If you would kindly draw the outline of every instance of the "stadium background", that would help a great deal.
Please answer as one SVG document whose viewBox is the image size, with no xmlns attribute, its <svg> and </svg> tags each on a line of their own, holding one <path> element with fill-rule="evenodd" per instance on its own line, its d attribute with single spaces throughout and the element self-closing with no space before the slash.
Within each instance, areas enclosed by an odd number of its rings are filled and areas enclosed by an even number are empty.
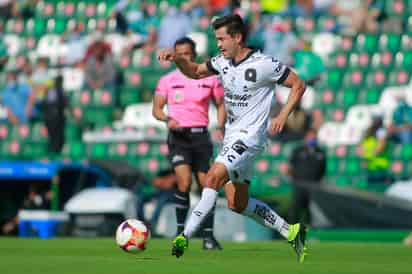
<svg viewBox="0 0 412 274">
<path fill-rule="evenodd" d="M 142 171 L 149 182 L 159 170 L 168 166 L 164 126 L 152 119 L 150 105 L 158 79 L 173 68 L 170 64 L 158 64 L 156 53 L 166 34 L 175 27 L 162 25 L 164 19 L 175 20 L 173 6 L 189 9 L 186 1 L 132 1 L 120 12 L 118 1 L 17 1 L 10 16 L 3 14 L 0 20 L 0 50 L 2 65 L 0 76 L 0 91 L 7 86 L 7 72 L 14 70 L 24 72 L 30 63 L 35 75 L 37 59 L 48 58 L 47 78 L 39 80 L 41 84 L 61 74 L 67 103 L 65 114 L 65 142 L 60 152 L 50 152 L 47 130 L 40 114 L 31 122 L 15 125 L 8 123 L 4 108 L 1 113 L 4 123 L 0 124 L 0 157 L 3 167 L 19 168 L 16 164 L 37 162 L 46 165 L 78 165 L 86 170 L 97 159 L 124 161 Z M 374 1 L 374 8 L 380 12 L 375 30 L 352 28 L 350 16 L 337 16 L 322 12 L 305 14 L 293 5 L 312 1 L 239 1 L 230 5 L 229 1 L 215 1 L 206 8 L 193 8 L 189 14 L 190 28 L 180 22 L 183 32 L 197 40 L 201 61 L 218 53 L 210 24 L 212 17 L 234 10 L 242 14 L 248 21 L 251 31 L 248 43 L 265 51 L 265 31 L 273 26 L 274 33 L 281 20 L 291 21 L 293 33 L 299 41 L 299 48 L 293 55 L 293 65 L 299 74 L 310 83 L 310 90 L 303 100 L 304 111 L 316 121 L 319 142 L 327 152 L 327 172 L 324 183 L 343 189 L 359 190 L 377 194 L 378 199 L 390 184 L 384 183 L 368 184 L 362 157 L 361 138 L 376 112 L 383 116 L 386 126 L 390 124 L 398 97 L 402 96 L 412 106 L 412 91 L 409 84 L 412 61 L 412 1 L 406 0 Z M 302 140 L 274 140 L 256 162 L 255 176 L 251 188 L 252 194 L 279 205 L 282 213 L 287 214 L 291 189 L 289 180 L 284 171 L 291 152 Z M 86 52 L 88 45 L 102 38 L 109 45 L 116 76 L 112 87 L 98 89 L 85 87 L 85 60 L 73 53 Z M 390 173 L 395 181 L 406 180 L 412 176 L 412 144 L 401 144 L 390 142 Z M 15 187 L 21 181 L 3 174 L 2 193 L 13 192 L 19 206 L 32 183 L 40 178 L 24 178 L 25 183 Z M 122 19 L 112 13 L 116 10 L 133 19 L 127 30 L 122 26 Z M 51 205 L 54 210 L 61 209 L 69 197 L 61 197 Z M 356 11 L 360 1 L 335 1 L 348 4 L 347 10 Z M 76 174 L 63 180 L 65 184 L 75 181 Z M 284 101 L 288 92 L 280 91 L 279 100 Z M 55 192 L 57 183 L 44 183 Z M 33 86 L 36 80 L 26 76 L 27 83 Z M 396 240 L 406 235 L 403 232 L 395 235 Z M 40 94 L 37 99 L 39 103 L 44 99 Z M 94 184 L 97 179 L 91 178 L 89 184 Z M 76 194 L 72 187 L 68 193 Z"/>
</svg>

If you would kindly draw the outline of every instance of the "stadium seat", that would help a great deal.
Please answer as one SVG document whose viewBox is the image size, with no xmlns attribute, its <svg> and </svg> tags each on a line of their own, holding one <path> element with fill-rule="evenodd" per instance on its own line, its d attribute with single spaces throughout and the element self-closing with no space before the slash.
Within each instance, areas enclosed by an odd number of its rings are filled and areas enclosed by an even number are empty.
<svg viewBox="0 0 412 274">
<path fill-rule="evenodd" d="M 406 10 L 405 1 L 403 0 L 392 0 L 390 1 L 385 1 L 386 5 L 385 6 L 385 12 L 391 17 L 404 17 L 406 14 Z"/>
<path fill-rule="evenodd" d="M 63 82 L 63 86 L 66 91 L 80 91 L 83 86 L 84 82 L 84 72 L 82 69 L 76 68 L 66 68 L 62 70 Z"/>
<path fill-rule="evenodd" d="M 379 51 L 388 51 L 394 54 L 398 51 L 399 51 L 401 43 L 401 36 L 400 34 L 392 33 L 385 33 L 381 35 L 379 39 Z"/>
<path fill-rule="evenodd" d="M 377 42 L 378 38 L 377 35 L 373 34 L 359 34 L 356 39 L 355 48 L 356 51 L 363 52 L 372 53 L 376 51 L 377 49 Z"/>
</svg>

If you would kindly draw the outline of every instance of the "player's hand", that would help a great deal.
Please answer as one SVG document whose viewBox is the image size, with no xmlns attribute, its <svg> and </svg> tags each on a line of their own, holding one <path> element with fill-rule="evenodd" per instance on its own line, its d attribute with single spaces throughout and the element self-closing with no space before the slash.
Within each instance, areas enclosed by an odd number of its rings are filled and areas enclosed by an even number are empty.
<svg viewBox="0 0 412 274">
<path fill-rule="evenodd" d="M 179 124 L 176 120 L 172 119 L 169 119 L 167 123 L 167 126 L 168 128 L 174 130 L 172 129 L 176 129 L 180 128 Z"/>
<path fill-rule="evenodd" d="M 164 49 L 166 50 L 161 50 L 158 55 L 158 59 L 160 62 L 164 62 L 167 61 L 171 62 L 175 61 L 175 53 L 173 49 Z"/>
<path fill-rule="evenodd" d="M 219 127 L 217 128 L 216 128 L 213 134 L 213 138 L 218 141 L 222 141 L 224 138 L 224 128 L 220 127 Z"/>
<path fill-rule="evenodd" d="M 271 121 L 269 129 L 269 134 L 272 135 L 279 134 L 283 129 L 285 125 L 288 118 L 288 116 L 281 113 L 280 114 L 273 118 Z"/>
</svg>

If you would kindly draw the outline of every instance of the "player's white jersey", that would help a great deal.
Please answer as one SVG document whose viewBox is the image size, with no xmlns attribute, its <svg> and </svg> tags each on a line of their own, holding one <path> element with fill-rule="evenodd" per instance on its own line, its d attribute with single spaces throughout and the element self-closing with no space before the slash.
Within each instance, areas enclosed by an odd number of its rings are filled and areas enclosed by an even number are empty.
<svg viewBox="0 0 412 274">
<path fill-rule="evenodd" d="M 259 51 L 254 50 L 244 59 L 235 65 L 233 60 L 226 59 L 221 55 L 214 57 L 207 63 L 209 70 L 219 75 L 221 81 L 224 88 L 224 99 L 227 116 L 225 138 L 239 131 L 245 133 L 251 137 L 248 145 L 253 145 L 261 146 L 266 141 L 259 136 L 265 135 L 268 127 L 270 109 L 276 83 L 282 83 L 287 77 L 289 73 L 289 68 L 274 58 L 263 54 Z"/>
</svg>

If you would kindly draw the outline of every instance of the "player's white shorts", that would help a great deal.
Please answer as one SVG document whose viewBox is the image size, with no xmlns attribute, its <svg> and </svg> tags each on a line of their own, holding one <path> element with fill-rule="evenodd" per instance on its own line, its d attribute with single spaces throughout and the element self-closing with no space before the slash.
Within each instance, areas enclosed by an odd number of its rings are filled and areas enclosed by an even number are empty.
<svg viewBox="0 0 412 274">
<path fill-rule="evenodd" d="M 263 150 L 264 146 L 255 146 L 247 145 L 255 142 L 248 142 L 248 136 L 240 134 L 231 138 L 225 138 L 222 149 L 218 156 L 216 157 L 215 162 L 218 162 L 224 164 L 228 171 L 229 175 L 231 181 L 237 183 L 250 183 L 254 167 L 255 160 L 259 153 Z"/>
</svg>

